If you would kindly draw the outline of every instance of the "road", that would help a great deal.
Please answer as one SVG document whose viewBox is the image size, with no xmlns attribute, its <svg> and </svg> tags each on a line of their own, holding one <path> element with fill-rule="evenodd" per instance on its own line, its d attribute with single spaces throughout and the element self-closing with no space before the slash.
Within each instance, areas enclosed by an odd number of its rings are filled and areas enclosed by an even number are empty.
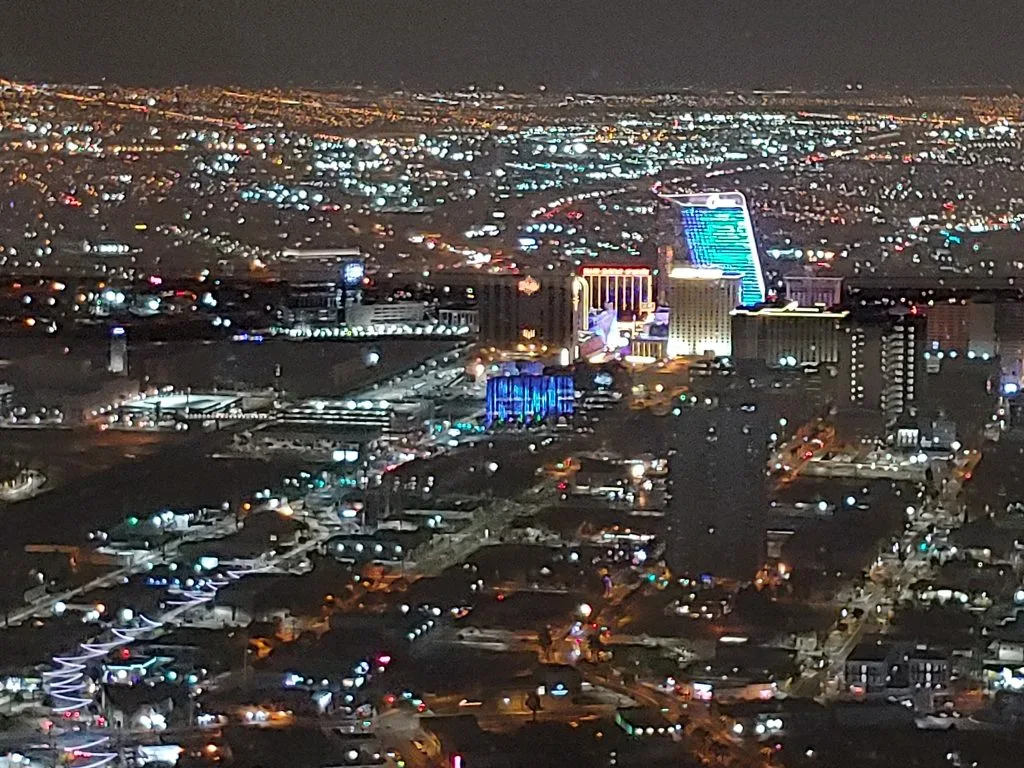
<svg viewBox="0 0 1024 768">
<path fill-rule="evenodd" d="M 858 622 L 849 617 L 844 620 L 847 624 L 854 623 L 853 629 L 843 635 L 839 644 L 831 647 L 827 642 L 825 650 L 827 664 L 824 669 L 813 674 L 805 675 L 794 681 L 788 691 L 791 696 L 817 697 L 828 682 L 843 680 L 846 659 L 870 628 L 877 628 L 875 618 L 881 604 L 897 602 L 903 589 L 919 578 L 929 567 L 927 552 L 922 553 L 917 546 L 928 524 L 924 519 L 924 508 L 916 517 L 899 542 L 905 558 L 894 560 L 888 571 L 886 585 L 869 582 L 861 595 L 849 607 L 864 610 L 863 618 Z M 941 518 L 936 520 L 940 527 L 956 528 L 960 525 L 959 508 L 963 485 L 971 476 L 982 456 L 977 450 L 962 453 L 957 459 L 947 482 L 931 507 Z M 834 626 L 832 632 L 839 632 L 838 628 Z"/>
<path fill-rule="evenodd" d="M 238 521 L 233 517 L 227 517 L 211 527 L 205 527 L 200 531 L 185 534 L 179 539 L 169 544 L 163 549 L 152 550 L 135 559 L 132 564 L 110 572 L 79 586 L 56 593 L 46 595 L 24 607 L 10 612 L 6 616 L 6 624 L 17 625 L 35 616 L 46 616 L 52 614 L 57 603 L 65 603 L 95 590 L 116 586 L 125 578 L 144 571 L 150 566 L 174 557 L 182 545 L 190 543 L 224 537 L 237 529 Z"/>
</svg>

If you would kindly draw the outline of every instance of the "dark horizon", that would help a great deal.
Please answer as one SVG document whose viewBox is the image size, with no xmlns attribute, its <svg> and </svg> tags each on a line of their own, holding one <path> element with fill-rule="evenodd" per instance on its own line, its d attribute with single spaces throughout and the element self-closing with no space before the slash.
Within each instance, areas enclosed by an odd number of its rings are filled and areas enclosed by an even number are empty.
<svg viewBox="0 0 1024 768">
<path fill-rule="evenodd" d="M 0 75 L 35 81 L 94 82 L 104 79 L 131 85 L 234 84 L 252 87 L 355 84 L 423 89 L 504 83 L 511 90 L 529 92 L 542 83 L 554 90 L 654 91 L 696 89 L 842 88 L 847 83 L 862 82 L 866 88 L 979 87 L 1013 88 L 1024 84 L 1024 10 L 988 2 L 877 2 L 711 2 L 647 0 L 638 4 L 607 1 L 488 3 L 466 0 L 435 2 L 273 2 L 269 0 L 90 4 L 57 0 L 43 4 L 20 2 L 9 4 L 0 36 Z"/>
</svg>

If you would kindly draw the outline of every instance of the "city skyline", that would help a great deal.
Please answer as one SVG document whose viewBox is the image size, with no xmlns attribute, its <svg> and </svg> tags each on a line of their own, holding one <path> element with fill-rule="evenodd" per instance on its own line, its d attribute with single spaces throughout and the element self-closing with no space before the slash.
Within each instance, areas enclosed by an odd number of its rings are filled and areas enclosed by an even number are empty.
<svg viewBox="0 0 1024 768">
<path fill-rule="evenodd" d="M 483 2 L 169 3 L 16 3 L 0 29 L 0 753 L 0 768 L 560 768 L 566 764 L 623 768 L 1019 768 L 1024 679 L 1024 97 L 1006 87 L 934 87 L 923 82 L 991 83 L 1019 76 L 1016 11 L 993 15 L 977 4 Z"/>
</svg>

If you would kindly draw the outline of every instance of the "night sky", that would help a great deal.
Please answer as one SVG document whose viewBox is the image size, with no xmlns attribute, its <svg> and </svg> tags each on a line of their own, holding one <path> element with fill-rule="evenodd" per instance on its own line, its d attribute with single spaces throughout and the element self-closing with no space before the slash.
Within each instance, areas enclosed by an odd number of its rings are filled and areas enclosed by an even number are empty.
<svg viewBox="0 0 1024 768">
<path fill-rule="evenodd" d="M 95 81 L 103 77 L 119 82 L 147 84 L 212 82 L 263 85 L 360 83 L 422 88 L 502 82 L 520 90 L 544 83 L 555 89 L 648 89 L 702 87 L 839 86 L 858 79 L 867 86 L 1024 85 L 1024 4 L 1018 0 L 820 0 L 814 3 L 785 0 L 593 0 L 589 2 L 518 0 L 181 0 L 118 2 L 114 0 L 4 0 L 0 17 L 0 74 L 35 80 Z"/>
</svg>

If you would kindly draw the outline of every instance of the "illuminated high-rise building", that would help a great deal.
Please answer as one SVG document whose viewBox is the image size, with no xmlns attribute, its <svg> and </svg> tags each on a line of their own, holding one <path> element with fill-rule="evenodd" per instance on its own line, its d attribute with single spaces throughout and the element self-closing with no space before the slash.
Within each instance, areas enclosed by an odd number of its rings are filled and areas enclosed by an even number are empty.
<svg viewBox="0 0 1024 768">
<path fill-rule="evenodd" d="M 562 348 L 569 349 L 574 359 L 580 331 L 585 330 L 590 300 L 586 281 L 576 275 L 554 274 L 541 272 L 518 275 L 446 271 L 437 275 L 436 287 L 444 300 L 466 309 L 475 309 L 477 313 L 478 339 L 480 343 L 512 351 L 520 347 L 551 347 L 556 352 Z"/>
<path fill-rule="evenodd" d="M 842 326 L 849 313 L 845 311 L 829 310 L 822 306 L 800 307 L 795 300 L 785 304 L 738 308 L 732 311 L 732 332 L 733 356 L 738 360 L 758 361 L 770 367 L 791 367 L 811 365 L 836 365 L 840 361 L 845 333 Z"/>
<path fill-rule="evenodd" d="M 653 271 L 650 267 L 640 266 L 586 266 L 581 268 L 580 275 L 587 282 L 590 301 L 589 310 L 603 310 L 610 306 L 618 319 L 634 319 L 645 315 L 654 309 Z"/>
<path fill-rule="evenodd" d="M 286 325 L 334 326 L 347 322 L 347 308 L 362 301 L 362 288 L 365 271 L 365 257 L 358 248 L 339 248 L 335 249 L 284 249 L 274 264 L 274 272 L 288 287 L 279 311 L 280 318 Z"/>
<path fill-rule="evenodd" d="M 116 326 L 111 329 L 110 335 L 108 368 L 108 372 L 117 375 L 127 375 L 128 367 L 127 334 L 125 328 L 120 326 Z"/>
<path fill-rule="evenodd" d="M 572 376 L 563 374 L 540 375 L 518 374 L 509 376 L 500 375 L 488 378 L 486 393 L 486 412 L 488 424 L 513 422 L 532 423 L 552 418 L 573 415 L 575 391 Z"/>
<path fill-rule="evenodd" d="M 850 343 L 847 353 L 842 356 L 839 374 L 839 384 L 845 391 L 837 403 L 841 408 L 853 406 L 880 412 L 885 427 L 890 427 L 902 417 L 917 415 L 924 400 L 927 379 L 925 360 L 925 321 L 924 317 L 903 313 L 869 321 L 849 323 L 845 328 Z"/>
<path fill-rule="evenodd" d="M 740 275 L 739 304 L 747 306 L 763 303 L 766 295 L 765 282 L 758 254 L 751 220 L 744 196 L 739 191 L 661 196 L 678 207 L 682 225 L 683 241 L 688 261 L 695 267 L 719 269 L 726 273 Z"/>
<path fill-rule="evenodd" d="M 922 389 L 925 383 L 923 350 L 925 331 L 925 318 L 908 315 L 897 316 L 884 328 L 881 340 L 880 368 L 882 380 L 880 406 L 887 426 L 894 424 L 898 418 L 906 414 L 914 414 L 922 397 Z"/>
<path fill-rule="evenodd" d="M 732 324 L 731 311 L 737 306 L 741 288 L 740 275 L 725 274 L 721 269 L 686 267 L 675 267 L 670 274 L 668 294 L 669 304 L 669 321 L 667 351 L 668 356 L 729 356 L 732 352 Z"/>
</svg>

